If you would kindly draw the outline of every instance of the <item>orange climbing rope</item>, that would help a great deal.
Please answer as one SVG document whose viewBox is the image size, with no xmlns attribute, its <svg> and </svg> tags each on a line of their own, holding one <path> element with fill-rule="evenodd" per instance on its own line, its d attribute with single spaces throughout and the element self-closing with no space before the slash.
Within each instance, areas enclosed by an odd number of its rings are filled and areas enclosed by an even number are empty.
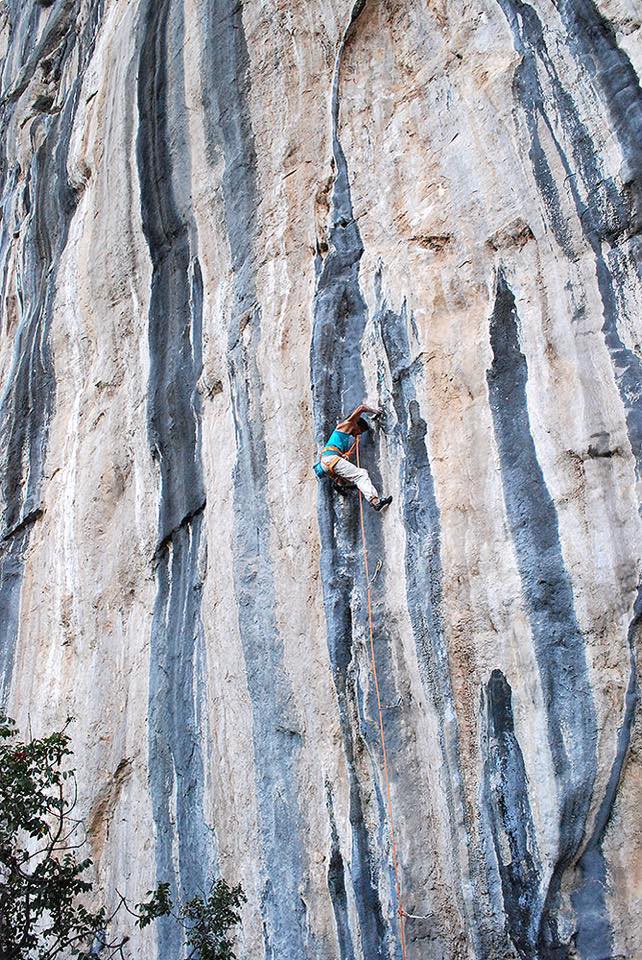
<svg viewBox="0 0 642 960">
<path fill-rule="evenodd" d="M 371 593 L 372 589 L 369 572 L 369 566 L 362 494 L 359 490 L 359 508 L 365 573 L 367 588 L 367 603 L 370 645 L 371 664 L 376 693 L 385 783 L 387 794 L 387 800 L 393 868 L 394 872 L 400 924 L 400 936 L 402 956 L 402 960 L 406 960 L 405 919 L 406 915 L 403 905 L 400 873 L 398 859 L 389 770 L 385 738 L 380 690 L 376 665 L 374 641 L 374 634 Z M 359 440 L 357 436 L 356 451 L 356 464 L 360 468 L 360 449 Z"/>
</svg>

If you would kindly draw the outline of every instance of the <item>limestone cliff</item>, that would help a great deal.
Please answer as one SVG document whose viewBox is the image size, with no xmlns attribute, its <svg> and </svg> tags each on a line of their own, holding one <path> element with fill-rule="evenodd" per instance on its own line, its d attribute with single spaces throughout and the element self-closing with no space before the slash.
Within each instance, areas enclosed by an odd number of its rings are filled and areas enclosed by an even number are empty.
<svg viewBox="0 0 642 960">
<path fill-rule="evenodd" d="M 642 781 L 636 652 L 641 619 L 642 375 L 641 328 L 642 126 L 640 8 L 625 0 L 317 0 L 1 0 L 0 5 L 0 483 L 0 681 L 7 710 L 39 734 L 73 713 L 85 813 L 100 886 L 139 896 L 156 876 L 189 893 L 215 871 L 243 884 L 248 897 L 238 951 L 242 960 L 388 960 L 401 957 L 384 774 L 368 641 L 366 594 L 357 500 L 338 498 L 310 471 L 319 447 L 341 414 L 369 395 L 384 408 L 383 420 L 361 449 L 376 485 L 395 496 L 387 514 L 366 513 L 375 638 L 404 904 L 408 960 L 642 957 Z M 181 946 L 171 926 L 133 944 L 133 956 L 178 960 Z"/>
</svg>

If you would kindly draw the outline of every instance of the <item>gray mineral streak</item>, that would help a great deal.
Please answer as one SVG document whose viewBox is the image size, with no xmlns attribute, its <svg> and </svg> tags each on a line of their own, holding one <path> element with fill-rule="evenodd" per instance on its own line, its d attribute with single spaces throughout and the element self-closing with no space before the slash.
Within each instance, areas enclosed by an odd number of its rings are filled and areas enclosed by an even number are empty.
<svg viewBox="0 0 642 960">
<path fill-rule="evenodd" d="M 319 484 L 310 467 L 337 419 L 368 395 L 384 408 L 380 425 L 361 446 L 375 484 L 395 497 L 385 515 L 366 511 L 376 651 L 402 887 L 408 960 L 603 960 L 642 957 L 642 776 L 637 655 L 642 615 L 642 122 L 640 5 L 629 0 L 321 0 L 311 3 L 278 0 L 0 0 L 0 702 L 39 735 L 73 714 L 81 796 L 97 882 L 109 902 L 116 887 L 136 901 L 159 879 L 187 897 L 218 873 L 246 889 L 238 960 L 401 960 L 399 916 L 369 636 L 358 502 Z M 165 923 L 132 936 L 132 957 L 180 960 L 177 928 Z"/>
</svg>

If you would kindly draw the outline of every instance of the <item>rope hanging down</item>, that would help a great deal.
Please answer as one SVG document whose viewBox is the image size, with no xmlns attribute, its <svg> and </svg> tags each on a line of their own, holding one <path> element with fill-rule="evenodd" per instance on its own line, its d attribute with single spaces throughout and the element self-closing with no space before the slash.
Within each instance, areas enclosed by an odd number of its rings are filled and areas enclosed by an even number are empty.
<svg viewBox="0 0 642 960">
<path fill-rule="evenodd" d="M 405 919 L 407 915 L 403 907 L 400 872 L 399 867 L 390 780 L 384 729 L 380 690 L 376 665 L 372 605 L 372 584 L 380 568 L 379 563 L 372 579 L 370 577 L 367 545 L 364 519 L 363 496 L 359 490 L 359 500 L 360 520 L 365 572 L 365 578 L 367 586 L 367 604 L 370 646 L 371 667 L 375 686 L 378 712 L 379 728 L 383 760 L 384 777 L 387 795 L 387 802 L 393 867 L 395 880 L 399 919 L 402 960 L 406 960 Z M 356 451 L 356 463 L 360 468 L 360 444 L 357 436 Z"/>
</svg>

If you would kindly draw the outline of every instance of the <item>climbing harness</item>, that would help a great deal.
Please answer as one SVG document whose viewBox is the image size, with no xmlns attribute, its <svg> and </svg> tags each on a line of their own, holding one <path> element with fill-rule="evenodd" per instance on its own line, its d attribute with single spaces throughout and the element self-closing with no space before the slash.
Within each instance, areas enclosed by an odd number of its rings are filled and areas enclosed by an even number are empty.
<svg viewBox="0 0 642 960">
<path fill-rule="evenodd" d="M 367 586 L 367 603 L 371 665 L 375 687 L 378 711 L 379 728 L 383 760 L 384 778 L 387 795 L 387 804 L 393 868 L 395 881 L 399 920 L 402 960 L 406 960 L 405 919 L 412 915 L 406 914 L 403 906 L 400 871 L 399 866 L 389 771 L 384 729 L 382 706 L 375 655 L 373 618 L 372 609 L 372 584 L 380 568 L 378 563 L 372 579 L 370 579 L 368 553 L 364 519 L 363 496 L 359 490 L 359 502 L 360 520 L 364 560 L 365 578 Z M 359 437 L 356 437 L 356 465 L 360 468 Z"/>
<path fill-rule="evenodd" d="M 352 435 L 339 430 L 335 428 L 328 441 L 319 454 L 319 460 L 314 466 L 314 471 L 319 480 L 329 475 L 332 479 L 336 479 L 335 466 L 340 459 L 350 459 L 357 445 L 357 439 Z M 323 460 L 324 456 L 328 459 Z"/>
<path fill-rule="evenodd" d="M 333 458 L 331 462 L 327 461 L 321 467 L 327 471 L 333 479 L 335 476 L 334 467 L 339 460 L 350 458 L 357 445 L 357 438 L 348 451 L 343 451 L 333 445 L 326 445 L 321 452 L 319 458 L 321 463 L 323 457 L 330 451 L 334 452 L 338 455 Z"/>
</svg>

